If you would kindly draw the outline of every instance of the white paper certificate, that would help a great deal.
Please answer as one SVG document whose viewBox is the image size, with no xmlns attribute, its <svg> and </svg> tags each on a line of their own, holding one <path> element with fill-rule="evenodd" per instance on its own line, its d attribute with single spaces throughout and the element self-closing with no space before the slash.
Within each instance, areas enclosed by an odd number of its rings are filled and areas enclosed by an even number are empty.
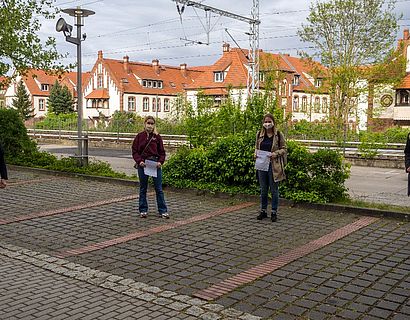
<svg viewBox="0 0 410 320">
<path fill-rule="evenodd" d="M 145 160 L 144 174 L 149 176 L 156 177 L 157 177 L 157 162 L 155 161 L 149 160 Z"/>
<path fill-rule="evenodd" d="M 270 161 L 271 152 L 260 150 L 256 150 L 256 155 L 257 155 L 255 163 L 255 169 L 263 171 L 268 171 L 269 167 Z"/>
</svg>

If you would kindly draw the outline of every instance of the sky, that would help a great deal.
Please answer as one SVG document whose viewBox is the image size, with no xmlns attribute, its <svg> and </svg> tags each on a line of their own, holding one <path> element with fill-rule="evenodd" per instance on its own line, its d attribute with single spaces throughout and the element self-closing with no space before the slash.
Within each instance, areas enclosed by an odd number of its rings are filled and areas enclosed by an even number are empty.
<svg viewBox="0 0 410 320">
<path fill-rule="evenodd" d="M 249 37 L 245 33 L 250 31 L 248 23 L 212 14 L 210 20 L 209 44 L 199 44 L 195 42 L 208 43 L 205 15 L 203 10 L 186 7 L 182 15 L 178 13 L 175 1 L 169 0 L 56 0 L 56 5 L 62 9 L 80 7 L 95 11 L 95 15 L 86 17 L 81 31 L 88 36 L 82 44 L 82 57 L 83 71 L 90 71 L 97 58 L 98 51 L 102 49 L 104 58 L 121 59 L 128 54 L 130 61 L 149 62 L 158 58 L 161 64 L 177 66 L 182 63 L 192 66 L 208 65 L 213 63 L 222 55 L 222 43 L 227 42 L 236 47 L 232 37 L 241 48 L 247 49 L 249 45 Z M 298 38 L 297 31 L 306 20 L 312 0 L 259 0 L 260 20 L 260 48 L 267 52 L 286 53 L 296 57 L 301 50 L 310 51 L 310 44 L 301 42 Z M 59 17 L 63 17 L 68 23 L 74 25 L 74 18 L 62 13 L 52 20 L 43 20 L 39 35 L 43 40 L 50 36 L 56 38 L 57 48 L 60 53 L 68 53 L 68 57 L 62 61 L 67 64 L 76 62 L 76 46 L 65 41 L 64 34 L 55 32 L 55 24 Z M 197 2 L 239 15 L 250 17 L 253 0 L 195 0 Z M 398 0 L 396 6 L 396 14 L 402 14 L 397 39 L 402 38 L 403 28 L 410 28 L 410 0 Z M 74 26 L 73 35 L 77 33 Z"/>
</svg>

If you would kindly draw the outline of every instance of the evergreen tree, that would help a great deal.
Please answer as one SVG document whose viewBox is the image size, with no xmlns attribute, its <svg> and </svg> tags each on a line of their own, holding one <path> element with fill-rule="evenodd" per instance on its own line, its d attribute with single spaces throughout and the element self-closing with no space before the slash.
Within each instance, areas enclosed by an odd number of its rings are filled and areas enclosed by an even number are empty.
<svg viewBox="0 0 410 320">
<path fill-rule="evenodd" d="M 12 102 L 12 107 L 17 110 L 20 116 L 23 120 L 27 120 L 33 117 L 34 117 L 34 110 L 31 103 L 30 97 L 22 81 L 20 81 L 17 87 L 16 96 L 16 97 Z"/>
<path fill-rule="evenodd" d="M 56 81 L 55 82 L 51 89 L 49 98 L 47 103 L 49 112 L 51 112 L 57 115 L 60 114 L 66 114 L 74 112 L 74 101 L 72 96 L 67 86 L 63 86 Z"/>
</svg>

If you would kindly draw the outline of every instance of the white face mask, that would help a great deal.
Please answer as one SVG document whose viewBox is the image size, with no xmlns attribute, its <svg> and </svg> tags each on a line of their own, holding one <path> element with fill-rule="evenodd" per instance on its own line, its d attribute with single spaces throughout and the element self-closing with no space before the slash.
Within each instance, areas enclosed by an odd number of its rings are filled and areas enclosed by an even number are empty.
<svg viewBox="0 0 410 320">
<path fill-rule="evenodd" d="M 268 123 L 264 123 L 263 126 L 265 129 L 269 130 L 269 129 L 273 128 L 273 123 L 271 122 L 266 122 Z"/>
</svg>

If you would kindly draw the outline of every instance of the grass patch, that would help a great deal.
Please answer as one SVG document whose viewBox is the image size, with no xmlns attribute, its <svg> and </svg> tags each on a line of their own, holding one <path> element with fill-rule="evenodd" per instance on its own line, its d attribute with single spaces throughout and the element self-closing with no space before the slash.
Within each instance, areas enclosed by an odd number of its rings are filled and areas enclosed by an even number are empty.
<svg viewBox="0 0 410 320">
<path fill-rule="evenodd" d="M 408 214 L 410 211 L 410 207 L 406 207 L 387 204 L 378 203 L 370 202 L 366 202 L 361 200 L 357 200 L 350 199 L 342 201 L 336 203 L 339 204 L 357 207 L 362 208 L 377 209 L 381 210 L 399 212 Z"/>
</svg>

